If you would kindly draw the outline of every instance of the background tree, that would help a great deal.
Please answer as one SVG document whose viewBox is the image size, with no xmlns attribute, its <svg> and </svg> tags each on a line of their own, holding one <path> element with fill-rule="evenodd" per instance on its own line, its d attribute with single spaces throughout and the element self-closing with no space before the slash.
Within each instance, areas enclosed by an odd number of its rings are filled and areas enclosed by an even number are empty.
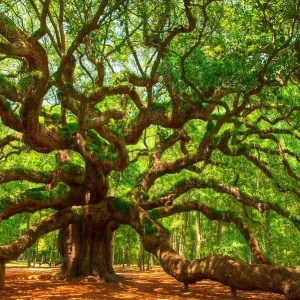
<svg viewBox="0 0 300 300">
<path fill-rule="evenodd" d="M 53 211 L 13 241 L 0 247 L 1 271 L 5 262 L 18 256 L 44 234 L 59 229 L 59 251 L 64 258 L 59 277 L 94 275 L 109 281 L 118 280 L 112 266 L 112 237 L 119 224 L 129 224 L 140 236 L 145 249 L 155 255 L 166 272 L 187 285 L 206 278 L 224 283 L 235 289 L 259 289 L 283 294 L 289 299 L 300 299 L 300 275 L 291 269 L 273 266 L 276 240 L 271 234 L 273 225 L 285 220 L 291 234 L 298 240 L 299 222 L 298 214 L 299 188 L 299 98 L 298 94 L 300 53 L 299 38 L 299 4 L 294 1 L 213 1 L 169 0 L 152 2 L 146 1 L 80 1 L 48 0 L 9 1 L 3 0 L 0 9 L 0 48 L 1 70 L 0 78 L 1 154 L 1 186 L 14 192 L 2 196 L 0 220 L 6 220 L 24 212 Z M 192 210 L 197 211 L 213 221 L 210 232 L 217 234 L 204 237 L 206 246 L 210 242 L 210 253 L 221 254 L 214 241 L 220 244 L 225 222 L 231 224 L 239 242 L 242 237 L 249 250 L 248 260 L 257 264 L 238 263 L 227 257 L 217 256 L 199 260 L 189 260 L 177 254 L 168 240 L 170 233 L 160 219 Z M 185 213 L 179 218 L 181 229 L 173 244 L 186 258 L 193 258 L 181 246 L 187 236 L 190 214 Z M 265 235 L 270 242 L 261 246 L 257 237 Z M 232 249 L 228 254 L 238 257 Z"/>
</svg>

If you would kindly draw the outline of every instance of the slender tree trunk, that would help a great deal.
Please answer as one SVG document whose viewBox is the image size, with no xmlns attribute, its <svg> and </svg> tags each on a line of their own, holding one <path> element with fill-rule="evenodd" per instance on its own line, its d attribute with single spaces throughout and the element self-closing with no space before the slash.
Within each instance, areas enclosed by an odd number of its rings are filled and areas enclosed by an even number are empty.
<svg viewBox="0 0 300 300">
<path fill-rule="evenodd" d="M 58 250 L 56 248 L 55 255 L 55 261 L 58 262 L 60 261 L 60 254 Z"/>
<path fill-rule="evenodd" d="M 31 252 L 31 248 L 27 248 L 29 249 L 26 249 L 27 267 L 31 267 L 31 256 L 32 258 Z M 30 225 L 30 215 L 28 212 L 27 217 L 27 230 L 29 229 Z"/>
<path fill-rule="evenodd" d="M 214 230 L 214 222 L 210 222 L 210 226 L 209 224 L 210 228 L 210 256 L 213 256 L 214 254 L 214 246 L 213 242 Z"/>
<path fill-rule="evenodd" d="M 271 261 L 273 261 L 273 254 L 272 243 L 270 239 L 270 229 L 271 217 L 270 212 L 268 209 L 265 213 L 265 230 L 266 248 L 266 257 Z"/>
<path fill-rule="evenodd" d="M 217 243 L 220 244 L 221 240 L 222 226 L 222 222 L 218 221 L 217 224 Z"/>
<path fill-rule="evenodd" d="M 140 241 L 139 246 L 138 262 L 138 266 L 140 271 L 144 271 L 145 269 L 144 265 L 145 261 L 145 256 L 144 258 L 145 254 L 144 256 L 145 253 L 144 248 L 141 237 L 140 236 L 139 241 Z"/>
<path fill-rule="evenodd" d="M 198 211 L 195 212 L 196 224 L 196 258 L 199 259 L 201 258 L 201 247 L 202 249 L 201 240 L 201 225 L 200 212 Z"/>
<path fill-rule="evenodd" d="M 27 265 L 28 268 L 32 267 L 31 266 L 31 265 L 32 259 L 31 261 L 32 257 L 32 253 L 31 248 L 28 248 L 26 251 Z"/>
<path fill-rule="evenodd" d="M 179 251 L 179 254 L 183 256 L 185 256 L 184 245 L 185 245 L 186 235 L 186 231 L 188 219 L 188 212 L 184 212 L 181 217 L 182 219 L 181 229 L 180 234 Z"/>
<path fill-rule="evenodd" d="M 148 253 L 147 268 L 147 270 L 151 270 L 153 267 L 153 254 L 152 253 Z"/>
<path fill-rule="evenodd" d="M 179 250 L 178 244 L 179 245 L 177 236 L 179 235 L 177 233 L 178 229 L 176 228 L 175 227 L 173 231 L 172 229 L 171 238 L 171 243 L 173 248 L 176 249 L 177 253 Z M 176 217 L 175 215 L 174 222 L 176 221 Z"/>
<path fill-rule="evenodd" d="M 3 290 L 5 287 L 5 263 L 0 263 L 0 290 Z"/>
<path fill-rule="evenodd" d="M 34 261 L 34 267 L 36 265 L 37 261 L 39 258 L 39 238 L 36 242 L 35 256 Z"/>
<path fill-rule="evenodd" d="M 49 259 L 50 267 L 53 261 L 53 250 L 51 247 Z"/>
<path fill-rule="evenodd" d="M 131 248 L 131 231 L 130 229 L 132 228 L 128 227 L 127 230 L 127 249 L 126 253 L 127 253 L 126 257 L 127 261 L 127 266 L 130 266 L 131 264 L 131 250 L 130 252 Z"/>
<path fill-rule="evenodd" d="M 122 269 L 124 269 L 125 265 L 125 249 L 123 244 L 122 251 Z"/>
<path fill-rule="evenodd" d="M 194 235 L 191 234 L 190 237 L 190 243 L 189 248 L 190 252 L 189 255 L 189 259 L 192 260 L 194 259 L 195 246 L 195 242 Z"/>
<path fill-rule="evenodd" d="M 35 250 L 34 247 L 30 250 L 32 251 L 31 256 L 31 264 L 33 261 L 33 267 L 35 267 L 37 258 L 37 255 Z"/>
</svg>

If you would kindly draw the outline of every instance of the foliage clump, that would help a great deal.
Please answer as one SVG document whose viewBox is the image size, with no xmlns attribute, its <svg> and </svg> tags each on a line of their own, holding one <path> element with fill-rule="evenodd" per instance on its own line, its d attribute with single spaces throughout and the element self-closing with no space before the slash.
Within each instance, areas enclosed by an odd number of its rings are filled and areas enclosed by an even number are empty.
<svg viewBox="0 0 300 300">
<path fill-rule="evenodd" d="M 221 219 L 225 216 L 225 212 L 217 209 L 214 209 L 214 214 L 218 217 L 216 218 Z"/>
<path fill-rule="evenodd" d="M 144 219 L 143 221 L 144 231 L 146 235 L 150 235 L 154 234 L 157 230 L 154 222 L 149 221 L 148 219 Z"/>
<path fill-rule="evenodd" d="M 71 211 L 73 216 L 77 217 L 82 215 L 83 212 L 82 207 L 72 207 L 72 210 Z"/>
<path fill-rule="evenodd" d="M 114 202 L 117 209 L 123 213 L 128 213 L 133 204 L 129 199 L 125 198 L 123 198 L 117 197 Z"/>
<path fill-rule="evenodd" d="M 101 145 L 106 144 L 104 145 L 108 145 L 107 141 L 103 139 L 93 130 L 87 130 L 87 136 L 91 139 L 92 143 L 93 143 L 100 146 Z"/>
<path fill-rule="evenodd" d="M 165 111 L 171 107 L 171 104 L 168 102 L 153 102 L 151 106 L 151 110 L 160 110 Z"/>
<path fill-rule="evenodd" d="M 64 125 L 60 128 L 60 133 L 66 138 L 70 136 L 72 134 L 76 133 L 78 130 L 78 123 L 76 122 L 70 122 L 72 123 L 68 123 Z"/>
<path fill-rule="evenodd" d="M 58 183 L 58 184 L 55 188 L 51 190 L 47 190 L 44 186 L 36 188 L 29 189 L 25 191 L 24 195 L 27 197 L 29 197 L 38 200 L 44 201 L 53 200 L 61 198 L 65 196 L 68 190 L 68 188 L 66 184 L 62 183 Z"/>
<path fill-rule="evenodd" d="M 149 211 L 148 212 L 148 213 L 151 218 L 151 219 L 155 220 L 158 219 L 161 211 L 161 208 L 155 208 Z"/>
<path fill-rule="evenodd" d="M 2 74 L 0 74 L 0 89 L 2 92 L 6 92 L 9 91 L 10 87 L 11 89 L 12 84 L 9 79 L 6 78 L 8 77 Z"/>
<path fill-rule="evenodd" d="M 171 233 L 172 233 L 171 229 L 169 228 L 161 222 L 160 221 L 156 221 L 157 224 L 167 233 L 168 237 L 171 237 Z"/>
<path fill-rule="evenodd" d="M 72 173 L 77 174 L 81 174 L 83 172 L 83 168 L 79 165 L 74 163 L 64 162 L 63 163 L 59 163 L 59 169 L 62 170 Z"/>
<path fill-rule="evenodd" d="M 116 151 L 112 151 L 112 149 L 109 145 L 106 149 L 102 149 L 102 147 L 90 142 L 87 142 L 85 145 L 86 150 L 90 152 L 93 157 L 98 160 L 104 162 L 113 161 L 117 161 L 118 159 L 118 155 Z"/>
<path fill-rule="evenodd" d="M 42 72 L 38 71 L 34 71 L 21 77 L 18 83 L 20 87 L 21 91 L 26 89 L 31 85 L 37 85 L 40 81 L 41 80 L 43 75 Z"/>
</svg>

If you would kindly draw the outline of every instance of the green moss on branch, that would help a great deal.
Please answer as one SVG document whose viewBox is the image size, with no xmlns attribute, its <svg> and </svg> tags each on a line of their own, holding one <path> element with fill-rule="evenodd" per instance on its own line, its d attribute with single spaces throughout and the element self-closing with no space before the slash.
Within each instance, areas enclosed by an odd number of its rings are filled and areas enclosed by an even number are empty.
<svg viewBox="0 0 300 300">
<path fill-rule="evenodd" d="M 63 170 L 70 173 L 79 174 L 83 173 L 84 170 L 83 169 L 80 165 L 72 163 L 64 162 L 63 163 L 59 163 L 59 169 Z"/>
<path fill-rule="evenodd" d="M 151 220 L 145 219 L 144 218 L 143 223 L 145 235 L 151 235 L 155 233 L 157 231 L 155 223 L 150 221 Z"/>
<path fill-rule="evenodd" d="M 133 205 L 133 203 L 128 199 L 119 198 L 115 198 L 115 206 L 120 212 L 124 213 L 128 213 L 130 209 Z"/>
<path fill-rule="evenodd" d="M 62 198 L 63 197 L 67 194 L 68 190 L 68 186 L 63 183 L 58 183 L 58 184 L 55 188 L 51 190 L 47 190 L 44 186 L 42 187 L 30 189 L 28 190 L 24 193 L 26 197 L 29 197 L 37 200 L 44 201 Z"/>
<path fill-rule="evenodd" d="M 161 209 L 162 208 L 155 208 L 149 211 L 148 212 L 149 216 L 154 220 L 158 219 L 159 217 L 160 219 Z"/>
<path fill-rule="evenodd" d="M 79 217 L 83 215 L 83 208 L 79 206 L 80 207 L 72 207 L 71 212 L 74 217 Z"/>
<path fill-rule="evenodd" d="M 76 122 L 71 122 L 73 123 L 69 123 L 65 125 L 60 128 L 60 133 L 61 133 L 63 137 L 67 138 L 72 134 L 76 133 L 78 130 L 78 123 Z"/>
</svg>

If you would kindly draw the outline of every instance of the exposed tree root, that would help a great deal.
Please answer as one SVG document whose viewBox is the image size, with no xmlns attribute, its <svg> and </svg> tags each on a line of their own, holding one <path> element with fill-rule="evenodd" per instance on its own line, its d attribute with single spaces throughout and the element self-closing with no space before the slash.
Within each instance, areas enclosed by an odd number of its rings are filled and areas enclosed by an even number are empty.
<svg viewBox="0 0 300 300">
<path fill-rule="evenodd" d="M 116 274 L 112 274 L 108 272 L 105 272 L 101 277 L 99 276 L 86 275 L 78 276 L 70 276 L 66 273 L 59 272 L 53 275 L 49 274 L 41 275 L 32 275 L 30 279 L 50 280 L 53 281 L 69 281 L 90 282 L 112 282 L 116 283 L 124 281 L 125 279 L 124 277 Z"/>
</svg>

